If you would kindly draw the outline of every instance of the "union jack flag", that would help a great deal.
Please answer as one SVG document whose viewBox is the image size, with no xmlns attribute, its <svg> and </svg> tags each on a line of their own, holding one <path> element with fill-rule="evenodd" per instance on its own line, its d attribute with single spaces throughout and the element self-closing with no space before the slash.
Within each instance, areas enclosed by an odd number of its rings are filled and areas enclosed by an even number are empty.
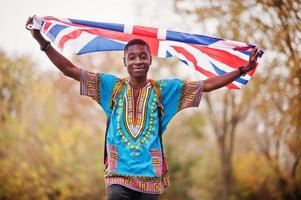
<svg viewBox="0 0 301 200">
<path fill-rule="evenodd" d="M 227 73 L 247 64 L 251 52 L 256 46 L 245 43 L 201 35 L 185 33 L 162 29 L 131 25 L 127 25 L 112 23 L 97 22 L 74 19 L 64 19 L 52 17 L 35 17 L 33 27 L 41 30 L 60 50 L 64 50 L 67 46 L 71 45 L 78 55 L 98 51 L 108 51 L 123 50 L 127 42 L 133 39 L 141 39 L 145 41 L 149 44 L 152 55 L 165 58 L 170 57 L 176 57 L 189 66 L 209 78 Z M 248 82 L 255 71 L 255 68 L 244 76 L 239 78 L 225 87 L 232 89 L 239 89 Z M 263 51 L 261 51 L 260 58 L 263 54 Z"/>
</svg>

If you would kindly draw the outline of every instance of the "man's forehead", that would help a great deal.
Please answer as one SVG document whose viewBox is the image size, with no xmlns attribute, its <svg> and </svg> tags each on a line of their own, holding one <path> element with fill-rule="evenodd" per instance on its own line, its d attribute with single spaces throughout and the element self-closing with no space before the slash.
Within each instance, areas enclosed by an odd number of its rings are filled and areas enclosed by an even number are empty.
<svg viewBox="0 0 301 200">
<path fill-rule="evenodd" d="M 129 46 L 127 50 L 124 52 L 129 53 L 141 53 L 143 52 L 148 53 L 150 52 L 148 47 L 146 45 L 136 44 L 134 45 Z"/>
</svg>

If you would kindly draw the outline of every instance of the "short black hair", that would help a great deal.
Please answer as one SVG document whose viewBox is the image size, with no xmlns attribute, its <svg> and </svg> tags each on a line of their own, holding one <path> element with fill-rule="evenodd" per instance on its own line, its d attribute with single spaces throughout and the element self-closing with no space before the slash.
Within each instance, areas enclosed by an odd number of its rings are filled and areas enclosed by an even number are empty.
<svg viewBox="0 0 301 200">
<path fill-rule="evenodd" d="M 125 44 L 124 51 L 127 51 L 130 46 L 136 45 L 140 45 L 147 46 L 147 47 L 150 51 L 150 47 L 149 46 L 144 40 L 140 39 L 134 39 L 130 40 L 126 45 Z"/>
</svg>

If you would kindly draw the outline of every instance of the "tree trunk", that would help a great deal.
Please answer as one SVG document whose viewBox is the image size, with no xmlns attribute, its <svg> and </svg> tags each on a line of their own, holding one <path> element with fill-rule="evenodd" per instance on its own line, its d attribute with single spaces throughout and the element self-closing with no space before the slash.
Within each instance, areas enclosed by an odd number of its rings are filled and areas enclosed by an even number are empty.
<svg viewBox="0 0 301 200">
<path fill-rule="evenodd" d="M 222 113 L 216 111 L 212 105 L 210 98 L 207 96 L 205 97 L 208 108 L 209 118 L 212 124 L 217 140 L 217 145 L 219 150 L 219 154 L 221 167 L 221 181 L 222 179 L 221 185 L 222 189 L 221 200 L 229 200 L 231 196 L 232 184 L 233 184 L 232 171 L 232 159 L 234 144 L 234 139 L 236 127 L 239 121 L 243 120 L 242 112 L 238 113 L 234 112 L 236 104 L 233 104 L 233 100 L 234 96 L 229 93 L 224 93 L 223 109 Z M 223 118 L 220 120 L 216 119 Z"/>
<path fill-rule="evenodd" d="M 221 169 L 222 187 L 222 191 L 221 200 L 229 200 L 231 195 L 232 181 L 232 171 L 231 156 L 226 148 L 225 142 L 225 138 L 223 137 L 222 137 L 218 139 L 219 146 L 218 144 L 219 149 L 221 165 Z"/>
</svg>

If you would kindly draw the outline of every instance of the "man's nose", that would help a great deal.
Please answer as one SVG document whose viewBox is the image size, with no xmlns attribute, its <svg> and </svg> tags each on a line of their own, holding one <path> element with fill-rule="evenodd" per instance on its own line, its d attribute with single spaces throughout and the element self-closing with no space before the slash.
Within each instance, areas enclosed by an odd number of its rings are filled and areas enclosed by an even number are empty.
<svg viewBox="0 0 301 200">
<path fill-rule="evenodd" d="M 141 64 L 142 63 L 142 59 L 141 59 L 138 57 L 137 57 L 134 62 L 136 64 Z"/>
</svg>

